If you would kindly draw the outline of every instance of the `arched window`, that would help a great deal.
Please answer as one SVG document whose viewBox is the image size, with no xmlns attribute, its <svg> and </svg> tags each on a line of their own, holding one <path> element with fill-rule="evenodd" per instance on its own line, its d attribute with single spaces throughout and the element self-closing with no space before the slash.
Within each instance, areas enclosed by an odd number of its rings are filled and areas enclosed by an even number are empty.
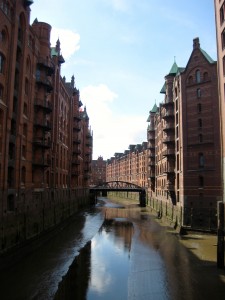
<svg viewBox="0 0 225 300">
<path fill-rule="evenodd" d="M 198 119 L 198 127 L 201 128 L 202 128 L 202 119 Z"/>
<path fill-rule="evenodd" d="M 201 77 L 200 70 L 196 70 L 195 76 L 196 82 L 196 83 L 200 83 L 201 81 Z"/>
<path fill-rule="evenodd" d="M 197 90 L 197 98 L 201 98 L 201 89 L 199 87 Z"/>
</svg>

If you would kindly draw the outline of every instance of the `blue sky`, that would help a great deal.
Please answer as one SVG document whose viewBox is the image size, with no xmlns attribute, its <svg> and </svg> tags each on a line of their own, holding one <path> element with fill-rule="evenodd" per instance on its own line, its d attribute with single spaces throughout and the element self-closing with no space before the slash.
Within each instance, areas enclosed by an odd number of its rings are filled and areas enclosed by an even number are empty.
<svg viewBox="0 0 225 300">
<path fill-rule="evenodd" d="M 123 152 L 132 144 L 137 144 L 147 140 L 147 117 L 155 102 L 158 104 L 163 101 L 163 96 L 160 91 L 164 83 L 164 77 L 169 71 L 175 59 L 179 67 L 185 67 L 192 51 L 193 39 L 199 37 L 201 46 L 213 59 L 217 60 L 214 8 L 214 0 L 90 0 L 69 0 L 65 1 L 41 0 L 35 0 L 31 8 L 31 25 L 35 18 L 52 26 L 51 45 L 55 46 L 56 40 L 60 38 L 62 53 L 66 61 L 63 65 L 61 75 L 66 77 L 68 82 L 74 74 L 76 86 L 80 91 L 82 103 L 86 105 L 94 138 L 93 147 L 93 159 L 97 159 L 101 155 L 105 159 L 112 157 L 115 152 Z"/>
</svg>

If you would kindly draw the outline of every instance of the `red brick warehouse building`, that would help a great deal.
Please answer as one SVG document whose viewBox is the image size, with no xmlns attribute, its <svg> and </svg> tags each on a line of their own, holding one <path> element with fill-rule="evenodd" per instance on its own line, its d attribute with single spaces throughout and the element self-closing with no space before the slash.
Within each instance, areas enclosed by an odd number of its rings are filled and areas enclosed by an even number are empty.
<svg viewBox="0 0 225 300">
<path fill-rule="evenodd" d="M 161 92 L 165 95 L 164 102 L 158 107 L 154 106 L 149 115 L 148 139 L 149 147 L 149 198 L 160 203 L 158 208 L 163 213 L 172 216 L 176 215 L 182 225 L 198 228 L 216 228 L 216 214 L 217 202 L 222 198 L 220 132 L 217 69 L 217 64 L 200 46 L 199 39 L 195 38 L 193 42 L 193 50 L 185 68 L 179 68 L 175 62 L 169 73 L 165 77 L 165 83 Z"/>
<path fill-rule="evenodd" d="M 81 111 L 82 104 L 80 100 L 79 91 L 75 86 L 74 76 L 69 83 L 61 75 L 61 66 L 64 62 L 60 47 L 60 43 L 58 40 L 55 47 L 51 47 L 50 43 L 51 25 L 37 20 L 30 27 L 30 6 L 33 1 L 10 1 L 0 0 L 0 220 L 1 224 L 0 235 L 0 253 L 54 226 L 77 210 L 78 206 L 87 201 L 92 159 L 92 133 L 86 108 Z"/>
</svg>

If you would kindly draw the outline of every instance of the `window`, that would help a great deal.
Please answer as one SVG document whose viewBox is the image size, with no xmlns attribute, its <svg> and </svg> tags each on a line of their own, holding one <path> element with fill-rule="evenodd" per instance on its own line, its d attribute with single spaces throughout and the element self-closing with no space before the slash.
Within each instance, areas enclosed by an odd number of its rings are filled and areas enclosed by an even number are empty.
<svg viewBox="0 0 225 300">
<path fill-rule="evenodd" d="M 197 90 L 197 98 L 201 98 L 201 89 L 199 87 Z"/>
<path fill-rule="evenodd" d="M 203 142 L 203 138 L 202 134 L 199 134 L 199 143 L 202 143 Z"/>
<path fill-rule="evenodd" d="M 24 167 L 22 167 L 21 174 L 21 183 L 24 185 L 26 181 L 26 168 Z"/>
<path fill-rule="evenodd" d="M 222 51 L 224 49 L 225 45 L 225 29 L 224 29 L 221 34 L 221 39 Z"/>
<path fill-rule="evenodd" d="M 199 176 L 199 187 L 202 188 L 204 187 L 204 177 L 203 176 Z"/>
<path fill-rule="evenodd" d="M 202 109 L 202 107 L 200 103 L 198 103 L 197 108 L 198 113 L 201 113 Z"/>
<path fill-rule="evenodd" d="M 28 95 L 29 93 L 29 82 L 27 78 L 25 80 L 25 94 Z"/>
<path fill-rule="evenodd" d="M 6 34 L 4 30 L 3 29 L 0 33 L 0 42 L 3 43 L 6 41 Z"/>
<path fill-rule="evenodd" d="M 199 153 L 199 166 L 200 168 L 204 168 L 205 163 L 204 159 L 205 161 L 203 153 Z"/>
<path fill-rule="evenodd" d="M 25 122 L 23 125 L 23 134 L 26 138 L 27 134 L 27 124 Z"/>
<path fill-rule="evenodd" d="M 26 157 L 26 146 L 24 145 L 22 145 L 22 158 L 25 159 Z"/>
<path fill-rule="evenodd" d="M 196 78 L 196 83 L 200 83 L 201 79 L 200 75 L 201 77 L 200 70 L 196 70 L 195 77 L 196 77 L 195 80 Z"/>
<path fill-rule="evenodd" d="M 3 99 L 3 87 L 0 83 L 0 99 Z"/>
<path fill-rule="evenodd" d="M 14 211 L 15 209 L 15 204 L 14 195 L 9 195 L 7 199 L 7 210 L 10 211 Z"/>
<path fill-rule="evenodd" d="M 202 128 L 202 119 L 198 119 L 198 127 L 201 128 Z"/>
<path fill-rule="evenodd" d="M 4 69 L 4 64 L 5 60 L 3 55 L 4 54 L 0 53 L 0 73 L 2 73 L 3 75 Z"/>
<path fill-rule="evenodd" d="M 225 16 L 224 11 L 225 7 L 225 3 L 224 2 L 220 9 L 220 23 L 222 24 L 224 21 L 224 14 Z"/>
<path fill-rule="evenodd" d="M 28 112 L 27 104 L 28 103 L 24 103 L 23 112 L 23 113 L 26 117 Z"/>
</svg>

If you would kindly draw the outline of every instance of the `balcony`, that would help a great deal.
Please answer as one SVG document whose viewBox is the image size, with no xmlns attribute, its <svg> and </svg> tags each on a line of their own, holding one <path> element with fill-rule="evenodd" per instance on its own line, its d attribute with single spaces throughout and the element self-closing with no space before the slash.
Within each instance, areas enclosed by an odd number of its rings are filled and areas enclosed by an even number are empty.
<svg viewBox="0 0 225 300">
<path fill-rule="evenodd" d="M 35 138 L 33 142 L 33 145 L 37 147 L 39 147 L 46 148 L 46 149 L 51 147 L 51 141 L 43 139 L 39 139 Z"/>
<path fill-rule="evenodd" d="M 154 125 L 149 125 L 147 129 L 149 133 L 150 132 L 155 132 L 155 130 Z"/>
<path fill-rule="evenodd" d="M 72 164 L 75 165 L 80 165 L 80 160 L 76 157 L 72 157 Z"/>
<path fill-rule="evenodd" d="M 173 183 L 169 182 L 167 182 L 166 186 L 167 190 L 171 191 L 175 191 L 175 187 Z"/>
<path fill-rule="evenodd" d="M 52 62 L 47 60 L 43 58 L 38 58 L 37 64 L 40 66 L 44 67 L 47 71 L 47 73 L 50 77 L 54 72 L 54 64 Z"/>
<path fill-rule="evenodd" d="M 155 149 L 155 143 L 151 142 L 149 142 L 148 145 L 148 149 L 152 150 Z"/>
<path fill-rule="evenodd" d="M 174 156 L 175 154 L 175 149 L 167 149 L 162 152 L 163 156 Z"/>
<path fill-rule="evenodd" d="M 165 111 L 165 112 L 162 117 L 165 119 L 174 117 L 174 110 L 169 110 Z"/>
<path fill-rule="evenodd" d="M 174 98 L 171 98 L 167 97 L 163 103 L 160 104 L 164 107 L 167 107 L 173 105 L 174 104 L 173 99 Z"/>
<path fill-rule="evenodd" d="M 175 128 L 174 123 L 170 122 L 172 123 L 168 123 L 163 127 L 163 131 L 168 131 L 176 129 Z"/>
<path fill-rule="evenodd" d="M 176 172 L 175 171 L 175 170 L 174 166 L 169 166 L 166 168 L 168 169 L 163 172 L 167 174 L 168 174 Z"/>
<path fill-rule="evenodd" d="M 155 159 L 155 153 L 154 152 L 150 152 L 149 157 L 149 159 Z"/>
<path fill-rule="evenodd" d="M 50 122 L 48 121 L 38 120 L 34 120 L 34 125 L 35 127 L 39 127 L 46 131 L 50 131 L 52 129 L 51 126 Z"/>
<path fill-rule="evenodd" d="M 77 147 L 73 147 L 73 154 L 80 155 L 81 154 L 81 150 Z"/>
<path fill-rule="evenodd" d="M 155 178 L 155 172 L 153 172 L 151 171 L 149 175 L 150 180 L 151 179 Z"/>
<path fill-rule="evenodd" d="M 168 136 L 164 138 L 163 139 L 163 143 L 167 144 L 170 143 L 174 143 L 175 141 L 175 137 L 173 136 Z"/>
<path fill-rule="evenodd" d="M 79 114 L 73 116 L 74 121 L 77 121 L 75 122 L 80 121 L 81 121 L 82 118 L 81 117 Z"/>
<path fill-rule="evenodd" d="M 52 112 L 52 104 L 50 103 L 45 99 L 36 98 L 34 102 L 34 104 L 35 106 L 43 109 L 48 113 Z"/>
<path fill-rule="evenodd" d="M 148 140 L 150 141 L 155 140 L 155 132 L 148 132 Z"/>
<path fill-rule="evenodd" d="M 45 74 L 40 74 L 36 75 L 36 83 L 45 87 L 47 92 L 50 93 L 53 89 L 52 83 L 49 79 Z"/>
<path fill-rule="evenodd" d="M 32 164 L 33 162 L 33 166 L 38 167 L 42 167 L 46 168 L 50 166 L 51 162 L 52 161 L 48 158 L 40 157 L 36 157 L 38 158 L 34 158 Z"/>
<path fill-rule="evenodd" d="M 71 174 L 72 176 L 76 176 L 76 177 L 80 175 L 78 174 L 80 174 L 78 170 L 73 170 L 72 168 Z"/>
<path fill-rule="evenodd" d="M 74 139 L 73 142 L 73 144 L 78 144 L 76 145 L 81 144 L 81 140 L 79 139 Z"/>
<path fill-rule="evenodd" d="M 77 122 L 73 122 L 73 130 L 78 132 L 81 131 L 81 125 Z"/>
</svg>

